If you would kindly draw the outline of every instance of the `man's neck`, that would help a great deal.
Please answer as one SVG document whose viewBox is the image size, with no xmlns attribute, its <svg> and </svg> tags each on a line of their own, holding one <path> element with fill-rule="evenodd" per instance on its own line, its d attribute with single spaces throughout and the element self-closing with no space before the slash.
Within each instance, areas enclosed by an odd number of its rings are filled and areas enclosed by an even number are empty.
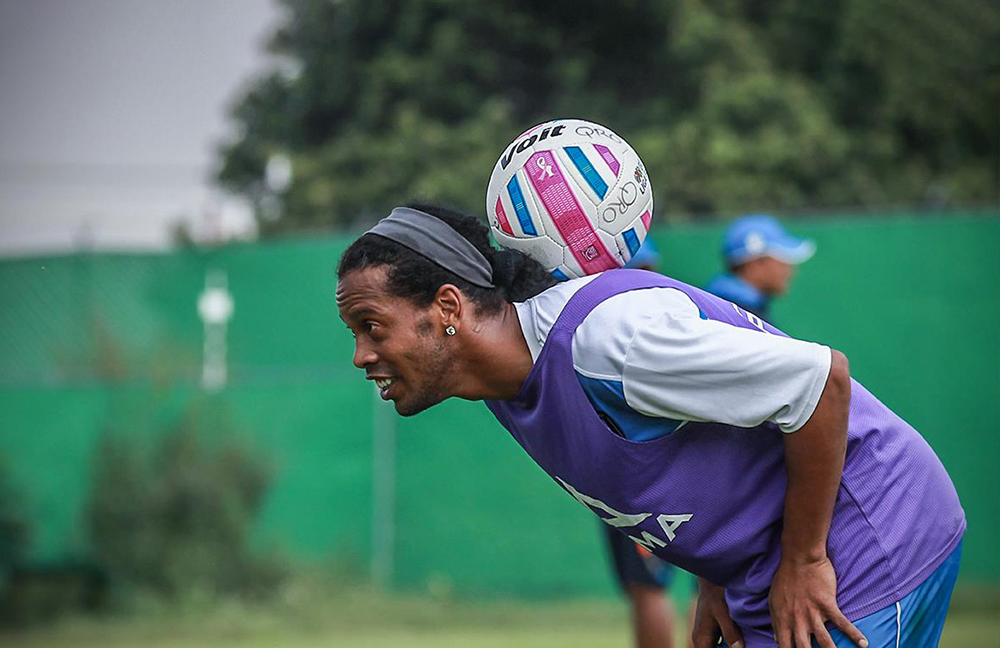
<svg viewBox="0 0 1000 648">
<path fill-rule="evenodd" d="M 477 321 L 466 342 L 460 371 L 461 375 L 460 385 L 455 395 L 469 400 L 510 400 L 516 395 L 533 366 L 531 355 L 523 334 L 514 304 L 505 303 L 500 314 Z"/>
</svg>

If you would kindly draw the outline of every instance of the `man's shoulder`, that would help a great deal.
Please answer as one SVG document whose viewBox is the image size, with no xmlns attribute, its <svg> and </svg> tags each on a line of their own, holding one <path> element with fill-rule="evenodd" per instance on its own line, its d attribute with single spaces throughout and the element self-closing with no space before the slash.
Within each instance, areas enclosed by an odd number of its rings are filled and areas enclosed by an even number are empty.
<svg viewBox="0 0 1000 648">
<path fill-rule="evenodd" d="M 560 312 L 565 305 L 573 295 L 600 275 L 592 275 L 584 277 L 562 281 L 525 301 L 524 304 L 530 304 L 536 309 Z"/>
<path fill-rule="evenodd" d="M 660 312 L 668 312 L 677 316 L 697 313 L 697 307 L 691 299 L 679 289 L 668 287 L 656 287 L 638 290 L 629 290 L 612 296 L 597 305 L 585 319 L 581 326 L 586 326 L 597 320 L 609 324 Z M 531 313 L 532 324 L 540 329 L 543 335 L 553 326 L 568 302 L 578 291 L 601 275 L 598 274 L 562 282 L 517 305 L 519 315 Z"/>
<path fill-rule="evenodd" d="M 596 306 L 586 317 L 574 334 L 573 341 L 574 364 L 578 370 L 588 374 L 603 374 L 609 371 L 611 366 L 621 366 L 629 342 L 638 328 L 657 315 L 669 314 L 674 317 L 699 316 L 697 307 L 686 294 L 677 289 L 664 287 L 628 291 L 613 295 Z M 523 331 L 533 357 L 537 356 L 560 314 L 575 293 L 596 278 L 590 276 L 561 283 L 516 306 Z"/>
<path fill-rule="evenodd" d="M 582 278 L 561 282 L 526 300 L 515 304 L 522 331 L 530 350 L 533 359 L 537 356 L 548 335 L 549 331 L 555 323 L 566 304 L 578 290 L 597 277 L 588 276 Z"/>
</svg>

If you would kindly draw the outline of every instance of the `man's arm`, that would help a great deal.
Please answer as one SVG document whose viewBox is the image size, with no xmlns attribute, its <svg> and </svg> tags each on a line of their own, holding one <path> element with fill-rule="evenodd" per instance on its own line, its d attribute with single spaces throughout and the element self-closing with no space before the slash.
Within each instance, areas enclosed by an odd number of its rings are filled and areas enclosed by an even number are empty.
<svg viewBox="0 0 1000 648">
<path fill-rule="evenodd" d="M 782 538 L 782 559 L 800 562 L 812 562 L 826 557 L 826 542 L 845 460 L 850 389 L 850 378 L 847 358 L 839 351 L 831 350 L 831 369 L 819 403 L 806 424 L 797 432 L 784 435 L 785 459 L 788 481 Z"/>
<path fill-rule="evenodd" d="M 788 482 L 785 502 L 780 564 L 772 583 L 769 602 L 777 640 L 781 648 L 809 648 L 811 634 L 823 648 L 836 648 L 823 623 L 830 620 L 861 648 L 869 645 L 863 635 L 840 611 L 836 601 L 836 577 L 826 551 L 827 539 L 845 460 L 850 392 L 850 376 L 847 358 L 839 351 L 832 351 L 831 368 L 823 391 L 815 410 L 805 425 L 797 431 L 784 436 L 785 458 Z"/>
</svg>

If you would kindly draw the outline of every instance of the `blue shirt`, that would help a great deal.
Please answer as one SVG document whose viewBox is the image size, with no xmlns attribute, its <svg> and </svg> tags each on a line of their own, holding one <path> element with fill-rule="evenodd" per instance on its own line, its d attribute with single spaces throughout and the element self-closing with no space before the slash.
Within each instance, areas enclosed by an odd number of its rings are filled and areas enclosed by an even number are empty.
<svg viewBox="0 0 1000 648">
<path fill-rule="evenodd" d="M 722 273 L 714 277 L 705 288 L 706 291 L 733 303 L 765 320 L 769 320 L 770 297 L 741 278 L 730 273 Z"/>
</svg>

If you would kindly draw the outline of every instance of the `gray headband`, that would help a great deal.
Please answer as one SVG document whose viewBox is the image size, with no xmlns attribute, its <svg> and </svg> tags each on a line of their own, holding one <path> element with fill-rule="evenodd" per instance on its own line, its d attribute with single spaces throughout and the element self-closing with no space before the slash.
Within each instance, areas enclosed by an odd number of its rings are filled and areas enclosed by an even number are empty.
<svg viewBox="0 0 1000 648">
<path fill-rule="evenodd" d="M 492 267 L 483 254 L 463 236 L 442 220 L 430 214 L 407 207 L 397 207 L 385 218 L 381 220 L 366 233 L 379 235 L 402 245 L 475 285 L 485 288 L 494 288 Z"/>
</svg>

